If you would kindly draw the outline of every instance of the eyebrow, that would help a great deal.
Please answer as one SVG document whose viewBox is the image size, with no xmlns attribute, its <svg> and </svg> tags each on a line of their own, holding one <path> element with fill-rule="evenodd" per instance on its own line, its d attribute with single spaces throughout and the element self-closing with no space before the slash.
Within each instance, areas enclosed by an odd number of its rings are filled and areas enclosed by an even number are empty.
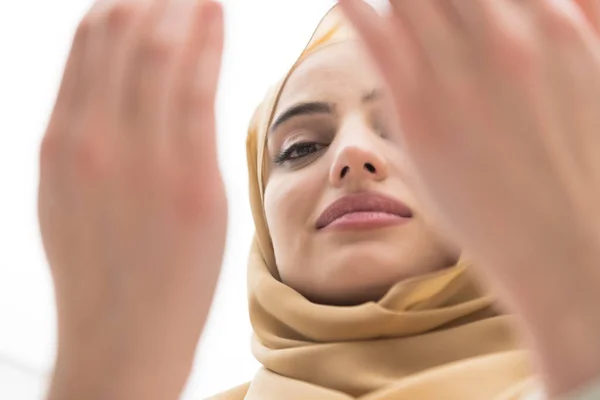
<svg viewBox="0 0 600 400">
<path fill-rule="evenodd" d="M 269 131 L 273 132 L 281 125 L 292 118 L 304 115 L 315 114 L 328 114 L 332 113 L 334 107 L 332 104 L 324 102 L 308 102 L 297 104 L 289 108 L 278 116 L 274 123 L 272 125 Z"/>
<path fill-rule="evenodd" d="M 373 89 L 372 91 L 366 94 L 362 97 L 362 102 L 364 103 L 368 103 L 373 102 L 382 98 L 382 94 L 381 90 L 377 89 Z"/>
<path fill-rule="evenodd" d="M 310 102 L 300 103 L 292 106 L 279 115 L 271 126 L 268 132 L 273 132 L 280 126 L 287 121 L 298 116 L 316 114 L 331 114 L 335 108 L 335 105 L 327 102 L 315 101 L 317 102 Z M 381 98 L 381 90 L 375 89 L 364 95 L 361 99 L 363 103 L 369 103 L 377 100 Z"/>
</svg>

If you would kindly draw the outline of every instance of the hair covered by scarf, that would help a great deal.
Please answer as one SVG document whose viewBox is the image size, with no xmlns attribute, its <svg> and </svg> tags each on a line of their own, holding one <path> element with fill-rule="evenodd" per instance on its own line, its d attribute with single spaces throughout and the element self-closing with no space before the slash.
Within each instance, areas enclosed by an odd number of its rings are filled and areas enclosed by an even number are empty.
<svg viewBox="0 0 600 400">
<path fill-rule="evenodd" d="M 398 283 L 379 301 L 348 307 L 314 304 L 281 282 L 278 274 L 271 238 L 265 218 L 263 198 L 266 183 L 265 162 L 266 135 L 281 92 L 288 78 L 302 61 L 314 53 L 336 43 L 357 39 L 352 28 L 346 21 L 338 7 L 333 7 L 322 20 L 305 49 L 285 78 L 272 88 L 257 109 L 250 124 L 247 141 L 248 168 L 250 187 L 250 198 L 256 231 L 248 262 L 248 288 L 250 317 L 253 329 L 252 351 L 262 366 L 252 381 L 212 398 L 216 400 L 349 400 L 353 399 L 370 400 L 405 399 L 433 400 L 450 399 L 504 400 L 519 399 L 535 385 L 526 353 L 519 348 L 511 317 L 497 313 L 493 299 L 482 291 L 469 272 L 468 262 L 464 257 L 453 267 Z"/>
</svg>

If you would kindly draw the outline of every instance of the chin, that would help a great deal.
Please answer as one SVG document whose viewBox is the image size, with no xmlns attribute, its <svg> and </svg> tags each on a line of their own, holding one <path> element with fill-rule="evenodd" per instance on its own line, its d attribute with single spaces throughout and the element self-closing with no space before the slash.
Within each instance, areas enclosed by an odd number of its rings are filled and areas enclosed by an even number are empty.
<svg viewBox="0 0 600 400">
<path fill-rule="evenodd" d="M 392 248 L 384 246 L 376 246 L 372 243 L 359 244 L 357 243 L 343 248 L 320 259 L 323 270 L 319 271 L 318 284 L 312 285 L 310 290 L 304 295 L 312 301 L 319 303 L 337 305 L 355 305 L 370 301 L 377 301 L 383 297 L 391 287 L 400 281 L 421 273 L 409 262 L 412 257 L 398 253 L 398 248 Z"/>
<path fill-rule="evenodd" d="M 346 234 L 340 241 L 339 236 L 335 236 L 336 241 L 320 240 L 311 242 L 311 246 L 304 246 L 297 252 L 303 256 L 294 257 L 289 260 L 303 259 L 302 265 L 282 263 L 288 268 L 279 269 L 284 283 L 291 287 L 315 303 L 335 305 L 356 305 L 371 301 L 378 301 L 397 283 L 416 276 L 426 274 L 453 264 L 457 256 L 449 247 L 443 246 L 429 235 L 416 234 L 411 235 L 386 235 L 382 237 L 357 240 L 349 240 Z"/>
</svg>

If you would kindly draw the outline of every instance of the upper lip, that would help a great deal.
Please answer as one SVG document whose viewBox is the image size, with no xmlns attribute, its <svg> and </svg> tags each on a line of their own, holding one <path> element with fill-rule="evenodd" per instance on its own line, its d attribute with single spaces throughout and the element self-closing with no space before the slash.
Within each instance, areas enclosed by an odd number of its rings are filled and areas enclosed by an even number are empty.
<svg viewBox="0 0 600 400">
<path fill-rule="evenodd" d="M 360 192 L 347 195 L 335 201 L 324 210 L 317 220 L 315 228 L 320 229 L 326 227 L 334 221 L 343 216 L 350 213 L 361 212 L 380 212 L 395 215 L 406 218 L 412 217 L 412 212 L 410 208 L 401 202 L 397 200 L 379 193 L 373 192 Z"/>
</svg>

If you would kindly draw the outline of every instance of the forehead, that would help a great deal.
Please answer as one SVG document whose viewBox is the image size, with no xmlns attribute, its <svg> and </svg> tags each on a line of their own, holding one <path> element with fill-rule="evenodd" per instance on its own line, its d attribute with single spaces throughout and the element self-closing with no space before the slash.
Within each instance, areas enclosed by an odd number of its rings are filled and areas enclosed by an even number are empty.
<svg viewBox="0 0 600 400">
<path fill-rule="evenodd" d="M 329 46 L 309 56 L 292 72 L 283 89 L 277 105 L 276 114 L 294 104 L 313 101 L 326 101 L 338 104 L 350 101 L 359 101 L 361 96 L 379 86 L 379 80 L 358 42 L 348 41 Z"/>
</svg>

